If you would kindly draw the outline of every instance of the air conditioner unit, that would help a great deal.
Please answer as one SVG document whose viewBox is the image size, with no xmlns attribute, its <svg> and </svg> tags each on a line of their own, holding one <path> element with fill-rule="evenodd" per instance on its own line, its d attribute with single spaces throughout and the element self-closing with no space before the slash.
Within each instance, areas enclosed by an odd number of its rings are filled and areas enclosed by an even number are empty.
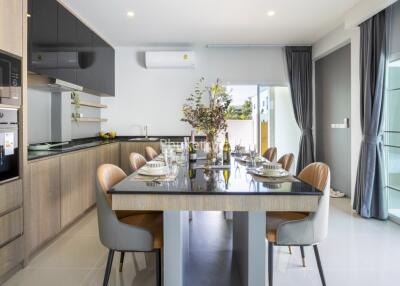
<svg viewBox="0 0 400 286">
<path fill-rule="evenodd" d="M 195 66 L 195 53 L 191 51 L 149 51 L 145 53 L 145 58 L 146 68 L 151 69 L 151 68 L 158 69 L 193 69 Z"/>
</svg>

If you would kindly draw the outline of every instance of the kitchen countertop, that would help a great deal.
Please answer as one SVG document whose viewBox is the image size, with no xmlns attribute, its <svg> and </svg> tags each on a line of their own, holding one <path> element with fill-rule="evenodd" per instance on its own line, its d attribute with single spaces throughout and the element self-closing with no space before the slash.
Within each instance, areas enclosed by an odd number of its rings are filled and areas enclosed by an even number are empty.
<svg viewBox="0 0 400 286">
<path fill-rule="evenodd" d="M 165 139 L 173 141 L 183 141 L 184 136 L 149 136 L 149 138 L 158 138 L 158 140 L 149 140 L 141 136 L 119 136 L 112 140 L 102 140 L 97 137 L 80 139 L 76 139 L 72 140 L 69 144 L 57 147 L 52 150 L 40 151 L 34 151 L 28 150 L 28 161 L 54 156 L 71 152 L 99 146 L 119 142 L 133 142 L 131 143 L 140 142 L 159 142 L 160 139 Z M 133 138 L 137 138 L 139 140 L 129 140 Z M 200 136 L 196 138 L 202 139 L 204 137 Z"/>
</svg>

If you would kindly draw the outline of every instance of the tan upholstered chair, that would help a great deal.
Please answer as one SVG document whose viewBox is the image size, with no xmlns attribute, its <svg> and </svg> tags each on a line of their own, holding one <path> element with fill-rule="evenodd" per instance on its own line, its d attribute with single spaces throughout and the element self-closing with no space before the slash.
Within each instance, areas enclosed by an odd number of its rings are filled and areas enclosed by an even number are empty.
<svg viewBox="0 0 400 286">
<path fill-rule="evenodd" d="M 151 146 L 146 146 L 145 149 L 145 156 L 147 161 L 151 161 L 152 160 L 159 155 L 158 154 Z"/>
<path fill-rule="evenodd" d="M 129 155 L 129 158 L 130 168 L 132 172 L 135 172 L 142 167 L 148 162 L 146 160 L 141 154 L 133 152 Z"/>
<path fill-rule="evenodd" d="M 326 285 L 317 245 L 327 236 L 328 231 L 329 209 L 330 173 L 329 167 L 323 163 L 312 163 L 301 171 L 298 178 L 314 187 L 323 193 L 320 199 L 317 211 L 312 213 L 288 212 L 268 212 L 267 215 L 266 237 L 268 241 L 268 274 L 269 286 L 273 286 L 273 245 L 284 245 L 289 246 L 293 245 L 300 246 L 301 253 L 303 260 L 303 267 L 305 264 L 304 246 L 313 246 L 322 283 L 322 285 Z"/>
<path fill-rule="evenodd" d="M 162 212 L 124 212 L 123 216 L 119 215 L 119 212 L 112 211 L 111 204 L 111 195 L 107 193 L 113 186 L 127 177 L 123 170 L 116 166 L 111 164 L 103 164 L 97 170 L 97 183 L 96 194 L 98 221 L 100 239 L 103 245 L 109 249 L 109 252 L 103 285 L 108 285 L 114 254 L 115 250 L 121 252 L 119 271 L 122 271 L 125 252 L 140 252 L 153 251 L 156 253 L 157 267 L 157 285 L 161 285 L 161 249 L 163 245 L 163 216 Z"/>
<path fill-rule="evenodd" d="M 267 159 L 267 160 L 271 162 L 275 162 L 277 157 L 277 148 L 275 147 L 271 147 L 269 148 L 264 152 L 263 157 Z"/>
<path fill-rule="evenodd" d="M 294 155 L 292 153 L 288 153 L 288 154 L 283 155 L 278 161 L 282 166 L 283 169 L 287 171 L 290 171 L 292 165 L 294 160 Z"/>
</svg>

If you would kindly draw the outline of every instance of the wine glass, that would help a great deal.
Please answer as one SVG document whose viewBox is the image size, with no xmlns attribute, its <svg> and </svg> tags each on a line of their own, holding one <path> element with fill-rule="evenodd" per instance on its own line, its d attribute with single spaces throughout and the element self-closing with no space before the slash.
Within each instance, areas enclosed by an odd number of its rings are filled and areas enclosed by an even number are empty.
<svg viewBox="0 0 400 286">
<path fill-rule="evenodd" d="M 257 152 L 256 145 L 254 144 L 249 144 L 249 154 L 251 159 L 251 163 L 254 167 L 256 164 L 255 160 Z"/>
</svg>

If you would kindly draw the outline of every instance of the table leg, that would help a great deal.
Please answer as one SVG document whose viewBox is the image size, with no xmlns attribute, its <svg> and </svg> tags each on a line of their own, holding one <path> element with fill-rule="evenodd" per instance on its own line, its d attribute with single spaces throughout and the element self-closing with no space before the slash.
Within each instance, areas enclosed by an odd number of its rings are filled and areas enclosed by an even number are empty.
<svg viewBox="0 0 400 286">
<path fill-rule="evenodd" d="M 265 270 L 266 262 L 265 258 L 266 248 L 265 236 L 266 226 L 266 217 L 265 212 L 235 212 L 233 218 L 233 245 L 234 257 L 236 261 L 242 282 L 242 286 L 265 286 L 266 276 Z"/>
<path fill-rule="evenodd" d="M 163 219 L 164 217 L 164 248 L 163 271 L 163 276 L 164 286 L 185 286 L 185 277 L 186 267 L 188 263 L 189 255 L 189 215 L 187 211 L 164 211 Z"/>
</svg>

